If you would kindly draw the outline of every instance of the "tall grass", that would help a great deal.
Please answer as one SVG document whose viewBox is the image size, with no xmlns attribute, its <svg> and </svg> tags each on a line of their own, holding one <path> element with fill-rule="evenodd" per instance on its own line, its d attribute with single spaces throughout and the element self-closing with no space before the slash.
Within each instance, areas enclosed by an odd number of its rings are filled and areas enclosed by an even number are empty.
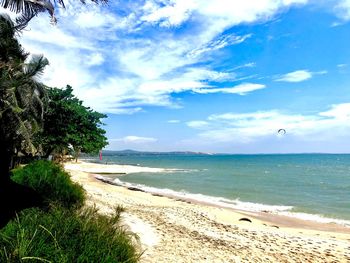
<svg viewBox="0 0 350 263">
<path fill-rule="evenodd" d="M 12 173 L 12 180 L 19 184 L 27 186 L 34 189 L 43 199 L 47 206 L 51 203 L 57 203 L 66 208 L 75 207 L 80 207 L 83 205 L 85 198 L 85 192 L 81 186 L 71 181 L 69 174 L 66 172 L 58 165 L 48 161 L 36 161 L 22 168 L 15 169 Z"/>
<path fill-rule="evenodd" d="M 96 209 L 83 207 L 85 196 L 85 192 L 81 186 L 72 182 L 69 175 L 58 165 L 45 161 L 39 161 L 13 171 L 12 180 L 18 183 L 32 188 L 41 196 L 46 204 L 45 210 L 38 208 L 32 208 L 21 211 L 16 217 L 0 230 L 0 262 L 56 262 L 60 263 L 83 262 L 137 262 L 140 256 L 137 247 L 136 236 L 126 231 L 120 224 L 120 216 L 123 211 L 122 207 L 117 207 L 114 214 L 110 216 L 100 215 Z"/>
<path fill-rule="evenodd" d="M 127 232 L 120 224 L 120 214 L 123 210 L 118 208 L 113 216 L 106 216 L 99 214 L 95 208 L 83 208 L 75 212 L 61 207 L 53 207 L 48 214 L 39 209 L 28 209 L 20 213 L 16 219 L 12 221 L 0 231 L 0 262 L 57 262 L 61 263 L 80 262 L 137 262 L 139 257 L 133 242 L 133 235 Z"/>
</svg>

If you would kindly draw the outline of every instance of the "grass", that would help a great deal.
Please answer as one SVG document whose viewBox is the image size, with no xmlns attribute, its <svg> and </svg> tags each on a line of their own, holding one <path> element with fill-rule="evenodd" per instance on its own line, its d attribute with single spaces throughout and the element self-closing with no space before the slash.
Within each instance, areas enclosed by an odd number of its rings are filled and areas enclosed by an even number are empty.
<svg viewBox="0 0 350 263">
<path fill-rule="evenodd" d="M 106 216 L 99 214 L 95 208 L 83 208 L 72 213 L 72 211 L 61 207 L 54 207 L 47 213 L 39 209 L 28 209 L 21 212 L 16 219 L 12 221 L 0 231 L 0 262 L 68 262 L 137 262 L 139 257 L 133 242 L 133 235 L 127 232 L 124 228 L 120 226 L 120 213 L 123 211 L 119 206 L 113 216 Z"/>
<path fill-rule="evenodd" d="M 46 205 L 57 203 L 66 208 L 76 207 L 80 207 L 84 204 L 85 196 L 85 192 L 81 186 L 71 181 L 69 174 L 66 172 L 58 165 L 48 161 L 36 161 L 22 168 L 15 169 L 12 173 L 12 180 L 19 184 L 27 186 L 35 190 L 41 197 Z"/>
<path fill-rule="evenodd" d="M 56 262 L 60 263 L 81 262 L 137 262 L 140 256 L 136 245 L 137 237 L 123 228 L 120 222 L 120 218 L 123 208 L 117 207 L 112 217 L 99 214 L 96 208 L 83 207 L 85 192 L 81 186 L 72 182 L 68 174 L 59 166 L 47 161 L 39 161 L 13 171 L 12 179 L 16 182 L 32 188 L 44 199 L 46 205 L 44 210 L 37 208 L 26 209 L 17 214 L 16 218 L 12 220 L 0 230 L 0 262 Z"/>
</svg>

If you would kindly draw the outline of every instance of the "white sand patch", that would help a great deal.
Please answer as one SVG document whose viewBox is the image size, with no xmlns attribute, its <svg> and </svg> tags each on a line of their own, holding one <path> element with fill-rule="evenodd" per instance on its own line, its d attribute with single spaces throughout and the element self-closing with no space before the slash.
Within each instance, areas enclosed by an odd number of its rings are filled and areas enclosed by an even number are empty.
<svg viewBox="0 0 350 263">
<path fill-rule="evenodd" d="M 141 245 L 143 249 L 148 249 L 154 246 L 159 242 L 159 238 L 154 229 L 151 225 L 147 223 L 135 216 L 125 212 L 125 213 L 122 214 L 122 223 L 126 225 L 127 225 L 131 232 L 135 233 L 139 237 Z"/>
<path fill-rule="evenodd" d="M 65 169 L 76 171 L 81 171 L 89 173 L 100 173 L 121 174 L 136 173 L 145 172 L 156 173 L 169 171 L 168 169 L 158 168 L 143 167 L 139 166 L 127 165 L 107 165 L 103 164 L 87 163 L 82 162 L 76 163 L 71 162 L 73 163 L 69 163 L 65 164 Z"/>
</svg>

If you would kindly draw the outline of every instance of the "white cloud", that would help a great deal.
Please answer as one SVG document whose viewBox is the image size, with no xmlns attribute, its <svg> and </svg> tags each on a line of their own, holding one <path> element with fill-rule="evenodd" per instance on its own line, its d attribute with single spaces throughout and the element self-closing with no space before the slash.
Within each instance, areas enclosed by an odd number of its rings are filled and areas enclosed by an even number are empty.
<svg viewBox="0 0 350 263">
<path fill-rule="evenodd" d="M 216 121 L 236 121 L 248 119 L 252 119 L 259 120 L 263 119 L 272 118 L 278 115 L 278 111 L 258 111 L 260 112 L 246 113 L 232 113 L 216 114 L 210 115 L 207 120 Z"/>
<path fill-rule="evenodd" d="M 76 94 L 84 91 L 84 87 L 92 83 L 94 83 L 95 79 L 94 75 L 90 73 L 89 66 L 79 50 L 75 49 L 71 49 L 63 51 L 53 46 L 48 45 L 40 46 L 30 43 L 30 41 L 25 40 L 23 45 L 25 46 L 25 50 L 29 51 L 33 54 L 43 54 L 48 59 L 50 64 L 45 68 L 45 73 L 42 77 L 43 82 L 47 85 L 53 87 L 64 87 L 68 84 L 72 85 Z"/>
<path fill-rule="evenodd" d="M 331 109 L 327 111 L 318 113 L 321 116 L 330 117 L 335 119 L 337 120 L 341 120 L 345 121 L 350 119 L 350 103 L 344 103 L 342 104 L 332 105 Z"/>
<path fill-rule="evenodd" d="M 306 70 L 298 70 L 293 72 L 292 72 L 282 75 L 278 78 L 277 77 L 276 81 L 291 82 L 301 82 L 309 79 L 312 78 L 312 74 L 310 71 Z"/>
<path fill-rule="evenodd" d="M 97 5 L 81 5 L 79 1 L 68 1 L 66 10 L 58 9 L 58 26 L 51 26 L 45 13 L 31 21 L 30 26 L 22 35 L 21 42 L 28 51 L 35 53 L 42 53 L 49 58 L 50 64 L 43 77 L 46 84 L 59 87 L 69 84 L 73 86 L 75 94 L 89 106 L 100 111 L 110 113 L 131 113 L 141 111 L 143 106 L 152 105 L 168 107 L 180 107 L 181 103 L 173 98 L 172 94 L 189 91 L 234 93 L 243 95 L 259 88 L 264 88 L 262 84 L 249 84 L 252 86 L 239 86 L 223 89 L 219 88 L 213 83 L 237 80 L 236 72 L 224 72 L 216 70 L 211 66 L 205 66 L 212 52 L 247 40 L 252 35 L 223 34 L 225 30 L 241 23 L 257 22 L 271 18 L 275 13 L 292 5 L 306 3 L 306 1 L 295 0 L 291 1 L 281 0 L 237 1 L 223 0 L 219 3 L 213 0 L 204 1 L 192 0 L 146 0 L 144 4 L 135 2 L 126 4 L 122 1 L 112 2 L 109 6 Z M 174 34 L 170 27 L 182 25 L 187 20 L 195 25 L 183 30 L 181 34 Z M 246 63 L 246 68 L 255 65 Z M 158 26 L 167 28 L 160 30 Z"/>
<path fill-rule="evenodd" d="M 246 63 L 246 64 L 235 67 L 234 70 L 240 69 L 243 68 L 251 68 L 256 67 L 256 63 L 254 62 L 248 62 L 250 63 Z"/>
<path fill-rule="evenodd" d="M 340 0 L 337 6 L 334 8 L 337 15 L 337 16 L 346 21 L 349 20 L 350 20 L 350 0 Z"/>
<path fill-rule="evenodd" d="M 127 108 L 122 106 L 124 105 L 120 105 L 120 107 L 111 107 L 107 106 L 102 108 L 101 109 L 97 108 L 98 111 L 104 111 L 115 114 L 125 114 L 130 115 L 138 112 L 142 112 L 144 110 L 140 107 L 133 107 Z"/>
<path fill-rule="evenodd" d="M 206 121 L 190 121 L 186 123 L 188 127 L 199 129 L 201 129 L 206 127 L 210 124 Z"/>
<path fill-rule="evenodd" d="M 109 141 L 114 142 L 112 141 L 117 141 L 132 144 L 139 144 L 152 143 L 157 141 L 157 139 L 156 138 L 148 137 L 143 137 L 130 135 L 122 138 L 114 139 L 109 139 Z"/>
<path fill-rule="evenodd" d="M 169 120 L 166 122 L 171 123 L 180 123 L 180 120 L 173 119 L 175 120 Z"/>
<path fill-rule="evenodd" d="M 173 26 L 178 26 L 189 18 L 192 11 L 196 7 L 195 1 L 189 0 L 167 1 L 157 1 L 147 0 L 143 8 L 145 13 L 141 18 L 144 21 L 153 23 L 156 22 L 160 24 L 160 26 L 168 27 Z"/>
<path fill-rule="evenodd" d="M 100 53 L 93 53 L 89 55 L 88 56 L 86 59 L 86 64 L 90 66 L 95 66 L 100 65 L 104 62 L 104 58 L 102 54 Z"/>
<path fill-rule="evenodd" d="M 315 72 L 311 72 L 308 70 L 299 70 L 295 71 L 282 75 L 275 79 L 275 81 L 288 82 L 300 82 L 305 81 L 312 78 L 313 76 L 318 75 L 322 75 L 327 74 L 327 71 L 325 70 Z"/>
<path fill-rule="evenodd" d="M 26 30 L 23 34 L 24 38 L 28 41 L 38 42 L 38 44 L 48 44 L 53 46 L 57 46 L 62 49 L 68 49 L 75 48 L 84 49 L 88 49 L 92 50 L 93 48 L 90 43 L 90 41 L 84 42 L 76 36 L 73 35 L 62 30 L 56 26 L 50 25 L 40 27 L 37 23 L 33 23 L 29 25 L 29 30 Z M 48 22 L 45 16 L 44 20 L 41 16 L 41 20 L 43 24 Z"/>
<path fill-rule="evenodd" d="M 238 36 L 233 34 L 228 34 L 230 35 L 224 35 L 215 40 L 211 41 L 203 46 L 193 50 L 187 54 L 191 57 L 196 57 L 203 54 L 203 53 L 221 49 L 227 46 L 232 45 L 239 44 L 243 42 L 252 36 L 251 34 L 247 34 L 242 36 Z"/>
<path fill-rule="evenodd" d="M 76 17 L 74 21 L 80 28 L 97 28 L 111 26 L 120 22 L 121 21 L 118 21 L 116 17 L 109 13 L 107 14 L 103 14 L 98 10 L 90 10 L 86 12 L 79 12 Z"/>
<path fill-rule="evenodd" d="M 344 64 L 338 64 L 337 66 L 338 68 L 342 68 L 347 67 L 347 64 L 343 63 Z"/>
<path fill-rule="evenodd" d="M 285 5 L 298 4 L 305 4 L 309 1 L 305 0 L 283 0 L 283 2 Z"/>
<path fill-rule="evenodd" d="M 172 0 L 168 1 L 164 0 L 148 0 L 144 7 L 145 15 L 141 18 L 145 21 L 154 23 L 158 23 L 162 26 L 177 26 L 189 19 L 192 13 L 208 17 L 217 21 L 217 26 L 225 27 L 228 24 L 237 24 L 243 22 L 250 22 L 262 18 L 266 18 L 270 16 L 280 8 L 284 6 L 287 7 L 294 4 L 303 4 L 307 3 L 307 0 L 280 0 L 276 1 L 266 0 L 244 1 L 239 1 L 221 0 L 219 5 L 215 0 L 200 1 L 198 0 Z"/>
<path fill-rule="evenodd" d="M 244 83 L 242 84 L 241 84 L 231 88 L 206 88 L 196 89 L 195 92 L 204 94 L 213 93 L 226 93 L 233 94 L 246 95 L 251 92 L 257 90 L 266 88 L 266 86 L 262 84 L 248 83 Z"/>
<path fill-rule="evenodd" d="M 266 111 L 262 111 L 247 113 L 233 113 L 215 114 L 211 115 L 204 121 L 197 120 L 192 123 L 195 125 L 187 125 L 190 127 L 201 130 L 199 137 L 206 140 L 221 142 L 247 143 L 260 140 L 264 138 L 278 136 L 278 130 L 282 128 L 286 130 L 286 138 L 290 137 L 308 140 L 309 141 L 326 141 L 333 138 L 335 133 L 339 137 L 346 137 L 350 132 L 350 103 L 331 105 L 329 110 L 312 115 L 288 114 L 276 110 Z"/>
</svg>

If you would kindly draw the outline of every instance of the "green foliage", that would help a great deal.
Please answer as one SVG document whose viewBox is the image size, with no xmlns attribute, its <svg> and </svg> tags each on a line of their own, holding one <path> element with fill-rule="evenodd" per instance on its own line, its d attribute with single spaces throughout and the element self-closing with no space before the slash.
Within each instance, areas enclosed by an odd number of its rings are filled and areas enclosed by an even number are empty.
<svg viewBox="0 0 350 263">
<path fill-rule="evenodd" d="M 65 208 L 78 207 L 83 205 L 85 198 L 85 193 L 83 189 L 79 184 L 72 182 L 68 173 L 66 172 L 58 165 L 48 161 L 36 161 L 22 168 L 15 169 L 13 172 L 12 180 L 18 183 L 32 188 L 42 197 L 47 205 L 51 203 L 58 203 Z"/>
<path fill-rule="evenodd" d="M 140 256 L 136 249 L 136 236 L 125 230 L 120 224 L 120 215 L 124 211 L 122 207 L 116 207 L 115 212 L 111 217 L 99 214 L 96 208 L 81 208 L 85 197 L 82 187 L 72 182 L 69 176 L 59 165 L 46 161 L 38 161 L 14 170 L 12 179 L 16 182 L 30 187 L 38 192 L 49 206 L 46 211 L 36 208 L 27 209 L 18 214 L 17 218 L 9 222 L 5 227 L 0 230 L 0 262 L 56 262 L 60 263 L 81 262 L 137 262 Z"/>
<path fill-rule="evenodd" d="M 38 209 L 28 209 L 19 214 L 18 218 L 12 221 L 0 231 L 0 262 L 57 262 L 59 263 L 68 262 L 137 262 L 140 255 L 137 252 L 133 243 L 133 236 L 120 226 L 120 214 L 123 210 L 118 207 L 113 217 L 101 216 L 95 208 L 87 208 L 76 212 L 72 212 L 63 208 L 57 207 L 53 207 L 49 213 L 45 213 Z"/>
<path fill-rule="evenodd" d="M 29 54 L 25 53 L 15 36 L 16 31 L 16 27 L 9 17 L 4 15 L 0 15 L 0 128 L 0 175 L 0 179 L 8 175 L 13 163 L 13 158 L 20 153 L 33 155 L 37 153 L 37 149 L 33 143 L 33 138 L 36 133 L 40 131 L 43 117 L 43 100 L 45 96 L 45 90 L 43 84 L 37 81 L 37 77 L 42 73 L 48 62 L 43 56 L 33 56 L 28 63 L 26 60 Z"/>
<path fill-rule="evenodd" d="M 45 113 L 45 117 L 43 133 L 39 135 L 38 141 L 41 143 L 46 156 L 53 153 L 60 154 L 68 151 L 68 147 L 71 145 L 74 149 L 77 155 L 81 152 L 90 153 L 96 152 L 108 144 L 105 136 L 105 131 L 100 126 L 104 123 L 100 122 L 102 118 L 106 118 L 106 115 L 94 111 L 88 107 L 85 107 L 82 102 L 74 96 L 72 87 L 68 86 L 64 89 L 50 88 L 48 91 L 48 97 L 47 112 Z"/>
</svg>

